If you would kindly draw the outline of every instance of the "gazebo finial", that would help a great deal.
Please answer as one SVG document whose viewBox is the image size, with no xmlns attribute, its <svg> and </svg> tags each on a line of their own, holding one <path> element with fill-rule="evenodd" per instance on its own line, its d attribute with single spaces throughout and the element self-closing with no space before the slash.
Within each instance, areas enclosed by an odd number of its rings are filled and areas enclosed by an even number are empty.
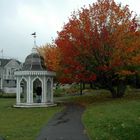
<svg viewBox="0 0 140 140">
<path fill-rule="evenodd" d="M 34 40 L 34 45 L 32 49 L 32 53 L 37 53 L 37 49 L 36 38 L 36 32 L 35 32 L 31 34 L 33 36 Z"/>
</svg>

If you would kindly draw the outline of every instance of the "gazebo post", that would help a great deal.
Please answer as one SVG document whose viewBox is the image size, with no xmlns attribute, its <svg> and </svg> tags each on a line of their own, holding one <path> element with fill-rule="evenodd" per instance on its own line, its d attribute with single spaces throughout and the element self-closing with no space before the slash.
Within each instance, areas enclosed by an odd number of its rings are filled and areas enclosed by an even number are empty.
<svg viewBox="0 0 140 140">
<path fill-rule="evenodd" d="M 46 103 L 46 77 L 44 75 L 42 86 L 42 102 L 45 103 Z"/>
<path fill-rule="evenodd" d="M 28 76 L 27 87 L 27 103 L 30 104 L 30 78 Z"/>
<path fill-rule="evenodd" d="M 16 104 L 20 104 L 20 99 L 21 101 L 20 97 L 20 93 L 21 95 L 20 90 L 20 86 L 19 77 L 17 77 L 17 84 L 16 97 Z"/>
<path fill-rule="evenodd" d="M 31 78 L 30 81 L 30 102 L 32 105 L 33 101 L 33 84 L 31 82 Z"/>
<path fill-rule="evenodd" d="M 51 101 L 53 104 L 53 78 L 51 78 Z"/>
</svg>

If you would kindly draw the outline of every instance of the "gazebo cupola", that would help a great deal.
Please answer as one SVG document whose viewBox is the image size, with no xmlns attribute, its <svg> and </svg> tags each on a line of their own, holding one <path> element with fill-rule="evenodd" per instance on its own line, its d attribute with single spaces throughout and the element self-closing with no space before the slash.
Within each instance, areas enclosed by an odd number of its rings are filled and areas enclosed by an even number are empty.
<svg viewBox="0 0 140 140">
<path fill-rule="evenodd" d="M 17 81 L 16 104 L 15 107 L 45 107 L 54 105 L 53 98 L 53 77 L 56 75 L 55 72 L 48 71 L 45 65 L 44 59 L 43 58 L 37 51 L 36 46 L 34 46 L 33 50 L 32 48 L 32 53 L 27 56 L 24 63 L 23 64 L 22 70 L 18 71 L 15 72 L 15 74 Z M 38 95 L 37 91 L 38 87 L 40 90 L 40 94 Z M 41 99 L 38 101 L 39 97 Z"/>
</svg>

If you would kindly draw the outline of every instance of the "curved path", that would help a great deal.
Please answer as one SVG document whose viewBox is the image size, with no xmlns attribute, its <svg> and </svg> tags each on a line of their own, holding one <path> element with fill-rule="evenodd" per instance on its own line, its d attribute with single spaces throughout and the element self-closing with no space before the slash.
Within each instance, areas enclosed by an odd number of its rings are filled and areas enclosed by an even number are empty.
<svg viewBox="0 0 140 140">
<path fill-rule="evenodd" d="M 66 105 L 66 109 L 62 112 L 56 114 L 49 122 L 41 131 L 39 135 L 36 140 L 89 140 L 87 136 L 81 121 L 81 116 L 84 110 L 85 109 L 77 105 L 72 105 L 68 104 L 70 105 Z"/>
</svg>

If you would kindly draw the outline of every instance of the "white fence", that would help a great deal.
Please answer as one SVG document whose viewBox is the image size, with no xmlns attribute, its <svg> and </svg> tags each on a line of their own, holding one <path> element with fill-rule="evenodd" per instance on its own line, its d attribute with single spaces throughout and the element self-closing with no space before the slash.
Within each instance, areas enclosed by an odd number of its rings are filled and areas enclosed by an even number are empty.
<svg viewBox="0 0 140 140">
<path fill-rule="evenodd" d="M 16 88 L 11 88 L 5 87 L 4 90 L 5 93 L 16 93 Z"/>
</svg>

